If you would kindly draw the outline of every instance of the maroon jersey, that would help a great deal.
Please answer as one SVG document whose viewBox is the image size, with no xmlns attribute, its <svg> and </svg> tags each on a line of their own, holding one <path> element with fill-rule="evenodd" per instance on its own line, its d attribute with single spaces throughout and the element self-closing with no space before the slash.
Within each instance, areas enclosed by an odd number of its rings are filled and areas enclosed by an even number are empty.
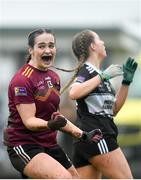
<svg viewBox="0 0 141 180">
<path fill-rule="evenodd" d="M 9 146 L 14 146 L 26 144 L 38 144 L 45 147 L 50 147 L 56 145 L 56 131 L 48 130 L 46 130 L 38 132 L 31 131 L 27 129 L 24 125 L 20 116 L 16 108 L 16 105 L 21 104 L 26 104 L 35 103 L 36 107 L 36 117 L 39 118 L 43 119 L 47 121 L 51 119 L 51 114 L 55 111 L 57 111 L 60 101 L 59 93 L 60 87 L 60 81 L 59 77 L 56 73 L 51 70 L 43 71 L 41 71 L 35 68 L 28 64 L 25 64 L 14 76 L 11 81 L 9 85 L 8 93 L 9 101 L 9 105 L 8 103 L 10 113 L 8 121 L 8 126 L 5 132 L 6 138 L 8 142 Z"/>
</svg>

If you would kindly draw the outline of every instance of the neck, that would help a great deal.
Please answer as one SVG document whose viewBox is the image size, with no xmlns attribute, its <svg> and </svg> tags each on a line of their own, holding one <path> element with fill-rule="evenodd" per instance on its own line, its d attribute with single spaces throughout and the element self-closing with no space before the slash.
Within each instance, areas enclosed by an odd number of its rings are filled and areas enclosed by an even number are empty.
<svg viewBox="0 0 141 180">
<path fill-rule="evenodd" d="M 29 64 L 34 67 L 37 68 L 37 65 L 33 59 L 31 59 L 28 64 Z"/>
<path fill-rule="evenodd" d="M 97 58 L 91 57 L 89 57 L 86 62 L 89 62 L 90 63 L 98 69 L 100 69 L 101 65 L 101 60 Z"/>
</svg>

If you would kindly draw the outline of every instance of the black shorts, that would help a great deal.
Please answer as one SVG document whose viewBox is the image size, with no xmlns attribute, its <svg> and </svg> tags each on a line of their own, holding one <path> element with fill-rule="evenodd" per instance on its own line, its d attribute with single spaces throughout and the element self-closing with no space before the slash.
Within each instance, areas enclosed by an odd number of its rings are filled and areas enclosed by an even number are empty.
<svg viewBox="0 0 141 180">
<path fill-rule="evenodd" d="M 115 137 L 111 137 L 111 136 L 109 137 L 104 137 L 99 143 L 85 142 L 75 142 L 73 148 L 73 164 L 76 168 L 88 165 L 90 164 L 89 159 L 94 156 L 110 152 L 119 147 L 117 141 Z"/>
<path fill-rule="evenodd" d="M 27 145 L 22 145 L 15 147 L 8 147 L 8 149 L 7 149 L 10 159 L 11 162 L 15 169 L 17 170 L 21 173 L 23 173 L 23 169 L 32 158 L 39 153 L 45 153 L 54 158 L 55 159 L 67 169 L 71 167 L 72 165 L 72 163 L 68 157 L 64 152 L 60 146 L 58 145 L 55 146 L 50 148 L 45 148 L 38 145 L 32 144 L 25 144 Z"/>
</svg>

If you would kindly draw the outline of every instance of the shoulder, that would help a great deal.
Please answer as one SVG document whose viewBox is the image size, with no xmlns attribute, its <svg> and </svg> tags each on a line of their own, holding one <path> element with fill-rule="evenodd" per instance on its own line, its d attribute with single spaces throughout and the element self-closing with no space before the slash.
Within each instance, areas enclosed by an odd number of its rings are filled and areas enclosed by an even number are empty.
<svg viewBox="0 0 141 180">
<path fill-rule="evenodd" d="M 29 76 L 30 76 L 29 72 L 33 72 L 28 67 L 29 71 L 27 69 L 28 65 L 25 65 L 23 66 L 16 72 L 11 81 L 9 84 L 8 90 L 9 94 L 9 96 L 13 96 L 14 93 L 14 97 L 24 97 L 24 98 L 28 95 L 26 94 L 30 94 L 32 95 L 34 90 L 34 86 Z"/>
<path fill-rule="evenodd" d="M 81 75 L 79 76 L 84 76 L 88 74 L 88 72 L 86 68 L 86 67 L 85 63 L 79 70 L 77 74 L 77 76 Z"/>
<path fill-rule="evenodd" d="M 86 63 L 85 66 L 85 68 L 88 73 L 88 74 L 93 75 L 97 75 L 98 73 L 95 67 L 88 63 Z"/>
<path fill-rule="evenodd" d="M 33 71 L 32 68 L 31 68 L 26 64 L 22 66 L 15 74 L 11 80 L 10 85 L 22 85 L 29 84 L 29 78 Z"/>
<path fill-rule="evenodd" d="M 90 79 L 89 73 L 88 72 L 86 68 L 86 67 L 85 63 L 79 70 L 76 77 L 75 82 L 77 82 L 81 83 L 89 79 Z"/>
<path fill-rule="evenodd" d="M 79 73 L 81 73 L 90 74 L 90 75 L 94 73 L 97 73 L 96 69 L 91 65 L 86 63 L 86 64 L 83 65 L 79 71 Z"/>
</svg>

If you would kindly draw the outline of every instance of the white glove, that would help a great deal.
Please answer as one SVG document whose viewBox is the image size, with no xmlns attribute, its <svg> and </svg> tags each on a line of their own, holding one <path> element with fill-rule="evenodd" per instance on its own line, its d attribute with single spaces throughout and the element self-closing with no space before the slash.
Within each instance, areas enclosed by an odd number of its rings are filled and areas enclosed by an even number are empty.
<svg viewBox="0 0 141 180">
<path fill-rule="evenodd" d="M 114 64 L 111 65 L 100 74 L 99 75 L 99 76 L 102 81 L 107 80 L 108 80 L 117 76 L 119 76 L 123 75 L 123 70 L 121 66 L 119 65 L 112 65 Z"/>
</svg>

